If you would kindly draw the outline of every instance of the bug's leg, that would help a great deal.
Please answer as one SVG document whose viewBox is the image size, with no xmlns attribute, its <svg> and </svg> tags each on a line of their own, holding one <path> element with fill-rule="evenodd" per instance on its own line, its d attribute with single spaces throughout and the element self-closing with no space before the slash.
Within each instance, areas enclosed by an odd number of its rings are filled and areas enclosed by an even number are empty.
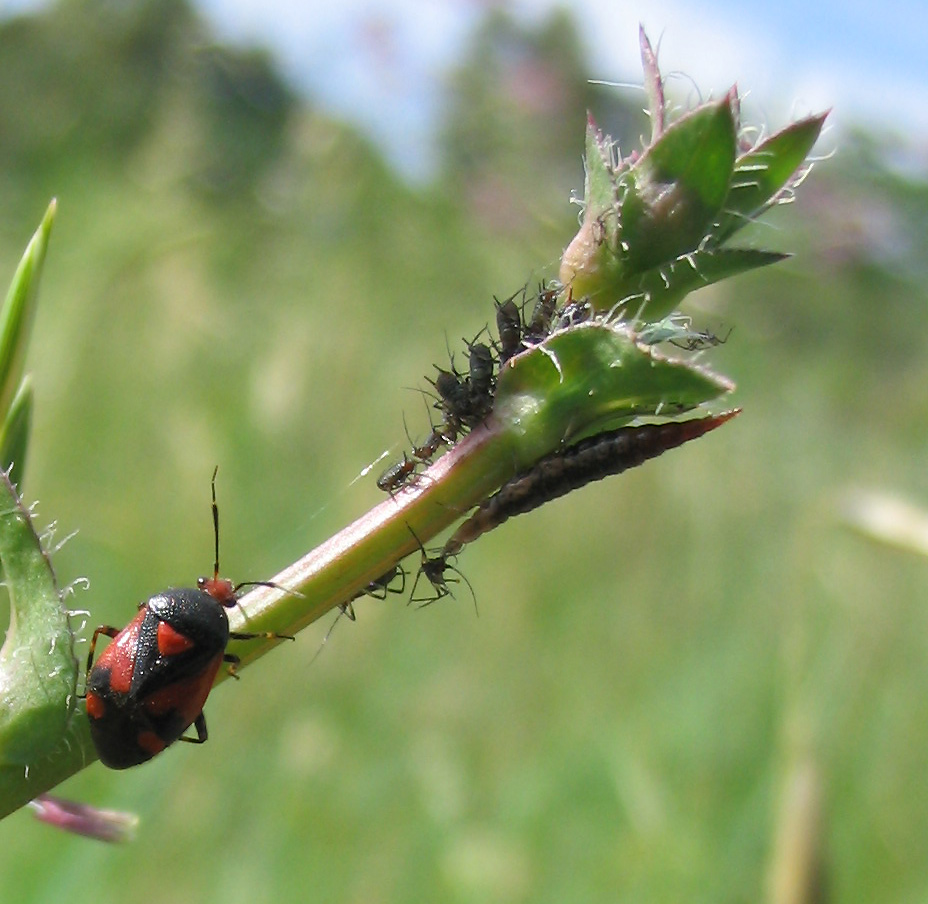
<svg viewBox="0 0 928 904">
<path fill-rule="evenodd" d="M 229 637 L 234 640 L 248 640 L 260 638 L 271 639 L 284 639 L 295 640 L 295 637 L 291 635 L 285 635 L 272 632 L 251 633 L 243 632 L 230 632 Z M 223 661 L 229 664 L 228 672 L 231 677 L 238 679 L 237 668 L 241 658 L 234 654 L 226 653 L 223 656 Z"/>
<path fill-rule="evenodd" d="M 261 638 L 268 639 L 284 639 L 295 640 L 295 637 L 291 635 L 285 635 L 273 632 L 260 632 L 256 633 L 230 632 L 229 637 L 235 640 L 248 640 Z"/>
<path fill-rule="evenodd" d="M 340 611 L 324 636 L 316 652 L 309 662 L 311 666 L 321 653 L 329 639 L 333 631 L 343 615 L 348 616 L 352 621 L 356 620 L 354 611 L 350 601 L 344 604 L 339 607 Z"/>
<path fill-rule="evenodd" d="M 223 654 L 223 661 L 228 664 L 228 673 L 232 678 L 239 679 L 240 677 L 237 673 L 237 668 L 241 660 L 237 655 L 228 653 Z M 238 639 L 242 639 L 236 635 L 229 635 L 234 636 Z"/>
<path fill-rule="evenodd" d="M 85 679 L 88 676 L 92 666 L 95 649 L 98 637 L 102 634 L 114 639 L 121 631 L 113 626 L 103 625 L 96 628 L 92 636 L 88 654 Z"/>
<path fill-rule="evenodd" d="M 197 738 L 185 735 L 181 736 L 179 740 L 190 743 L 201 744 L 207 742 L 208 736 L 205 717 L 202 711 L 195 719 L 193 724 L 197 734 Z"/>
</svg>

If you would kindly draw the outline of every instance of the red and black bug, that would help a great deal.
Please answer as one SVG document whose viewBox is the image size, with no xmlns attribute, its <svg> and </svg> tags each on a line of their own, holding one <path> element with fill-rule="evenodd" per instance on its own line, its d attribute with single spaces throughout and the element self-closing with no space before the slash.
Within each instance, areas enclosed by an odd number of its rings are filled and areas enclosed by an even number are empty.
<svg viewBox="0 0 928 904">
<path fill-rule="evenodd" d="M 92 739 L 101 760 L 109 768 L 124 769 L 147 761 L 178 740 L 202 743 L 208 739 L 203 707 L 222 662 L 229 663 L 233 672 L 239 657 L 225 652 L 230 639 L 245 640 L 260 637 L 292 638 L 284 635 L 231 632 L 226 609 L 236 605 L 239 588 L 252 585 L 277 586 L 268 582 L 248 582 L 238 585 L 219 577 L 219 533 L 214 471 L 212 485 L 212 507 L 215 542 L 213 577 L 199 577 L 196 588 L 172 588 L 154 595 L 140 605 L 137 616 L 122 630 L 102 625 L 93 632 L 87 663 L 85 695 Z M 114 638 L 94 664 L 93 657 L 100 634 Z M 183 735 L 192 724 L 197 737 Z"/>
</svg>

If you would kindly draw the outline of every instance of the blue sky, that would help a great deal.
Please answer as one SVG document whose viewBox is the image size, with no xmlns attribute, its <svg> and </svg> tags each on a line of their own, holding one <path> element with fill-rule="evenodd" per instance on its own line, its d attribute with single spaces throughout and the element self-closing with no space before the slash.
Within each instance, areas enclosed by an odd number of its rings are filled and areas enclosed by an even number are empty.
<svg viewBox="0 0 928 904">
<path fill-rule="evenodd" d="M 913 135 L 922 149 L 928 142 L 928 7 L 924 0 L 784 0 L 762 3 L 740 0 L 647 0 L 634 4 L 619 0 L 568 0 L 559 4 L 575 11 L 590 50 L 592 71 L 602 79 L 639 84 L 637 27 L 640 20 L 654 43 L 659 43 L 663 72 L 683 72 L 704 95 L 722 93 L 735 79 L 746 98 L 746 119 L 777 127 L 795 116 L 831 107 L 833 128 L 859 121 Z M 428 165 L 427 138 L 440 102 L 442 73 L 456 58 L 490 0 L 194 0 L 223 38 L 239 42 L 258 42 L 274 50 L 287 76 L 329 109 L 360 124 L 383 144 L 392 159 L 412 175 Z M 509 0 L 507 7 L 526 20 L 536 20 L 556 4 L 550 0 Z M 0 10 L 37 3 L 42 0 L 0 0 Z"/>
<path fill-rule="evenodd" d="M 917 142 L 924 145 L 928 130 L 928 5 L 922 0 L 784 0 L 762 3 L 727 0 L 656 0 L 634 4 L 618 0 L 574 0 L 560 4 L 575 11 L 591 53 L 592 69 L 599 78 L 639 84 L 637 27 L 640 20 L 655 43 L 659 41 L 662 69 L 687 74 L 704 94 L 720 94 L 735 80 L 748 99 L 746 111 L 757 122 L 778 126 L 794 116 L 831 107 L 836 127 L 858 121 L 914 133 Z M 336 0 L 330 3 L 302 0 L 196 0 L 226 37 L 259 39 L 276 50 L 287 73 L 328 106 L 361 123 L 387 147 L 392 157 L 413 171 L 426 162 L 417 151 L 432 121 L 440 96 L 441 73 L 460 51 L 488 0 Z M 507 5 L 517 16 L 535 20 L 556 5 L 550 0 L 512 0 Z"/>
</svg>

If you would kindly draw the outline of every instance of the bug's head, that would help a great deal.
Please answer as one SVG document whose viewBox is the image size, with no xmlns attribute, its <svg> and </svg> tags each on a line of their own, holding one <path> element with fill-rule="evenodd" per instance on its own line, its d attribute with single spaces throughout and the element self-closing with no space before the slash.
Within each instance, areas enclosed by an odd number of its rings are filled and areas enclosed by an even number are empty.
<svg viewBox="0 0 928 904">
<path fill-rule="evenodd" d="M 231 581 L 215 575 L 211 577 L 202 576 L 197 579 L 197 588 L 206 593 L 218 602 L 225 607 L 230 608 L 237 603 L 236 588 Z"/>
</svg>

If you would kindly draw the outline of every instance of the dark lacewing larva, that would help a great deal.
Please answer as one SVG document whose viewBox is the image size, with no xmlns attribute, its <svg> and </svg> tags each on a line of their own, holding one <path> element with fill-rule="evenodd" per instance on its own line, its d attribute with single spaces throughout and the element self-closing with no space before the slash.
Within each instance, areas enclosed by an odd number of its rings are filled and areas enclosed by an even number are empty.
<svg viewBox="0 0 928 904">
<path fill-rule="evenodd" d="M 446 542 L 438 559 L 446 559 L 459 553 L 463 547 L 512 517 L 529 512 L 552 500 L 590 483 L 640 465 L 646 461 L 719 427 L 739 413 L 739 408 L 721 414 L 687 420 L 620 428 L 595 435 L 541 459 L 533 468 L 514 477 L 480 505 Z"/>
</svg>

